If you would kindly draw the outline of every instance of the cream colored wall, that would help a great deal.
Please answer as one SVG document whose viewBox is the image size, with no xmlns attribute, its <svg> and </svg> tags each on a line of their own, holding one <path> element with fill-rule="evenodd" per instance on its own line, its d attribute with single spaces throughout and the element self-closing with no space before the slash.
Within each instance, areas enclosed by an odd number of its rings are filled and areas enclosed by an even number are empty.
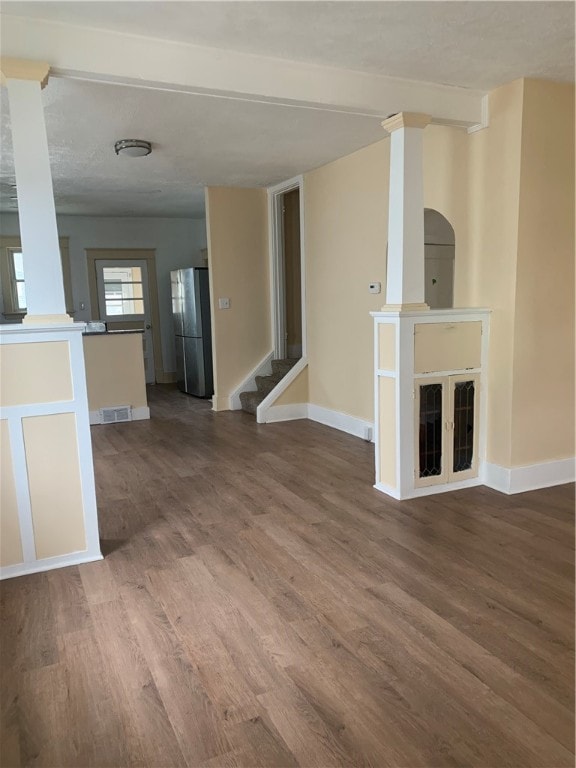
<svg viewBox="0 0 576 768">
<path fill-rule="evenodd" d="M 384 290 L 386 273 L 387 212 L 388 201 L 389 143 L 387 139 L 306 174 L 304 181 L 307 322 L 308 326 L 307 351 L 309 362 L 309 395 L 311 403 L 368 420 L 373 420 L 373 324 L 369 312 L 379 310 L 385 301 L 385 292 L 375 295 L 368 293 L 368 283 L 381 280 Z"/>
<path fill-rule="evenodd" d="M 89 410 L 95 411 L 101 408 L 123 405 L 129 405 L 135 408 L 147 406 L 147 402 L 141 333 L 133 334 L 113 334 L 91 335 L 83 337 Z"/>
<path fill-rule="evenodd" d="M 47 403 L 73 400 L 69 345 L 67 341 L 37 342 L 25 344 L 13 344 L 0 346 L 0 384 L 2 403 L 5 407 L 37 402 Z M 30 375 L 22 376 L 23 371 L 29 372 Z"/>
<path fill-rule="evenodd" d="M 575 368 L 574 309 L 574 216 L 575 204 L 574 181 L 574 85 L 527 79 L 524 83 L 520 193 L 514 339 L 512 404 L 512 467 L 574 456 L 574 372 Z"/>
<path fill-rule="evenodd" d="M 454 230 L 455 242 L 454 307 L 466 306 L 469 289 L 470 272 L 467 268 L 468 260 L 468 192 L 469 180 L 468 135 L 466 131 L 430 124 L 424 131 L 423 152 L 424 195 L 425 207 L 436 210 L 448 219 Z"/>
<path fill-rule="evenodd" d="M 89 516 L 97 511 L 86 463 L 92 461 L 84 400 L 80 329 L 74 329 L 66 339 L 51 338 L 43 333 L 37 336 L 51 340 L 14 342 L 8 334 L 0 339 L 0 361 L 2 376 L 0 391 L 0 404 L 6 417 L 0 423 L 0 513 L 0 565 L 13 576 L 29 570 L 42 570 L 41 560 L 56 557 L 95 559 L 100 557 L 97 541 L 97 521 Z"/>
<path fill-rule="evenodd" d="M 518 229 L 523 91 L 523 82 L 519 80 L 491 92 L 489 99 L 490 124 L 488 129 L 469 135 L 468 247 L 466 251 L 469 260 L 463 268 L 468 274 L 459 297 L 464 305 L 486 307 L 492 309 L 488 369 L 487 460 L 498 465 L 511 466 L 512 395 L 516 277 L 516 266 L 518 243 Z M 456 256 L 457 262 L 459 257 L 457 240 Z"/>
<path fill-rule="evenodd" d="M 52 415 L 26 417 L 22 422 L 25 447 L 36 556 L 39 559 L 81 551 L 86 548 L 86 541 L 83 514 L 83 503 L 76 428 L 76 416 L 72 412 Z"/>
<path fill-rule="evenodd" d="M 0 466 L 0 567 L 23 562 L 23 557 L 14 471 L 10 441 L 8 421 L 3 418 L 0 422 L 0 455 L 1 459 Z"/>
<path fill-rule="evenodd" d="M 212 309 L 214 373 L 214 390 L 213 406 L 216 411 L 230 409 L 230 396 L 243 380 L 271 350 L 270 286 L 267 211 L 267 194 L 265 189 L 250 189 L 214 187 L 206 190 L 207 227 Z M 219 297 L 230 297 L 230 310 L 218 310 Z"/>
<path fill-rule="evenodd" d="M 307 366 L 276 400 L 272 405 L 300 404 L 309 402 L 309 392 L 308 369 Z"/>
<path fill-rule="evenodd" d="M 373 395 L 373 325 L 369 312 L 381 309 L 385 300 L 389 168 L 389 138 L 385 139 L 305 175 L 304 191 L 307 280 L 307 307 L 310 402 L 370 421 L 374 418 Z M 462 307 L 468 298 L 467 282 L 468 244 L 467 194 L 468 182 L 467 135 L 465 131 L 429 125 L 424 132 L 424 185 L 425 207 L 437 210 L 449 219 L 456 232 L 455 304 Z M 376 295 L 368 293 L 368 284 L 375 281 L 382 282 L 382 294 Z"/>
</svg>

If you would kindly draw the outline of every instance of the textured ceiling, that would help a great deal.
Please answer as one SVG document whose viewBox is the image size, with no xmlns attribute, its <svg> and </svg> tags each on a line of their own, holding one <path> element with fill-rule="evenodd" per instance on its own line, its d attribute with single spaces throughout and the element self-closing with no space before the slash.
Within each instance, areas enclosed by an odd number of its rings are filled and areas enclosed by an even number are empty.
<svg viewBox="0 0 576 768">
<path fill-rule="evenodd" d="M 2 0 L 1 13 L 42 18 L 55 21 L 390 76 L 485 90 L 522 76 L 574 80 L 574 4 L 570 2 L 226 2 L 15 2 Z M 378 119 L 356 115 L 64 79 L 52 78 L 43 93 L 57 207 L 59 213 L 98 215 L 199 216 L 204 213 L 204 185 L 262 186 L 275 183 L 316 167 L 380 139 L 383 135 Z M 0 210 L 15 210 L 12 197 L 13 168 L 9 116 L 4 88 L 1 98 Z M 154 143 L 153 155 L 139 160 L 116 157 L 112 145 L 120 138 L 144 138 Z"/>
<path fill-rule="evenodd" d="M 219 48 L 227 48 L 239 51 L 429 82 L 486 90 L 523 76 L 563 80 L 574 80 L 574 2 L 489 2 L 406 2 L 160 2 L 13 2 L 2 0 L 2 13 L 36 17 Z"/>
<path fill-rule="evenodd" d="M 43 95 L 57 212 L 70 214 L 107 215 L 201 216 L 204 210 L 204 185 L 261 186 L 276 183 L 335 159 L 384 137 L 379 119 L 345 114 L 97 83 L 52 78 Z M 14 176 L 9 116 L 6 90 L 2 88 L 0 176 L 4 183 L 0 187 L 2 210 L 16 210 L 9 198 L 14 194 L 8 185 Z M 153 142 L 153 154 L 143 158 L 127 158 L 114 154 L 114 142 L 122 138 L 142 138 Z"/>
</svg>

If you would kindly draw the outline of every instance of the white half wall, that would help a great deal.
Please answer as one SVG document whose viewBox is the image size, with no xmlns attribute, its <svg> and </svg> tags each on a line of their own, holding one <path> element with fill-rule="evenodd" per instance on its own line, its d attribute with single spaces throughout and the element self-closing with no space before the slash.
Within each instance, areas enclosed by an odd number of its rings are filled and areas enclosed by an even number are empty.
<svg viewBox="0 0 576 768">
<path fill-rule="evenodd" d="M 152 248 L 156 250 L 156 269 L 158 286 L 162 352 L 165 372 L 175 371 L 175 355 L 171 309 L 170 270 L 193 266 L 204 266 L 201 250 L 206 248 L 206 224 L 204 219 L 115 217 L 57 216 L 58 236 L 69 238 L 69 248 L 75 321 L 87 321 L 96 317 L 90 305 L 85 248 Z M 1 233 L 6 236 L 19 236 L 18 214 L 1 214 Z M 0 314 L 3 309 L 0 290 Z M 85 305 L 85 309 L 80 309 L 81 302 Z"/>
</svg>

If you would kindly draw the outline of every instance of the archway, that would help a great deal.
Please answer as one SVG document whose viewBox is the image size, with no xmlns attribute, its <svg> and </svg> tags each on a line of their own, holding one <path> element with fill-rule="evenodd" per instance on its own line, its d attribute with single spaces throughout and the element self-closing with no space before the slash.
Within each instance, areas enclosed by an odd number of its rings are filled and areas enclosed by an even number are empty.
<svg viewBox="0 0 576 768">
<path fill-rule="evenodd" d="M 434 209 L 424 209 L 425 270 L 425 301 L 431 309 L 439 309 L 450 308 L 454 306 L 455 235 L 453 227 L 443 215 Z"/>
</svg>

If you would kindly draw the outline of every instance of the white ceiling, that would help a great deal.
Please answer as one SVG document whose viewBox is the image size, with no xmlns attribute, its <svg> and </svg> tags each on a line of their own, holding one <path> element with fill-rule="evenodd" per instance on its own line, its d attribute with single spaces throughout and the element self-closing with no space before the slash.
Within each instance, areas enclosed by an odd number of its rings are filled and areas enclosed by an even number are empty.
<svg viewBox="0 0 576 768">
<path fill-rule="evenodd" d="M 44 18 L 73 24 L 201 45 L 416 80 L 488 90 L 522 76 L 574 81 L 574 2 L 546 2 L 459 1 L 313 2 L 138 2 L 14 2 L 2 0 L 2 13 Z"/>
<path fill-rule="evenodd" d="M 274 184 L 316 167 L 383 138 L 385 134 L 376 118 L 242 101 L 56 78 L 52 78 L 43 95 L 57 212 L 65 214 L 111 216 L 137 215 L 199 217 L 204 213 L 204 185 L 259 186 Z M 10 129 L 6 92 L 3 88 L 1 134 L 0 179 L 9 180 L 14 178 Z M 153 154 L 143 158 L 127 158 L 114 154 L 114 142 L 122 138 L 143 138 L 152 142 Z M 5 210 L 10 210 L 10 187 L 0 187 Z"/>
<path fill-rule="evenodd" d="M 203 185 L 265 186 L 290 178 L 383 138 L 378 117 L 200 95 L 52 77 L 43 93 L 58 213 L 95 215 L 202 216 L 204 209 Z M 2 13 L 42 18 L 67 23 L 376 74 L 485 90 L 522 76 L 574 80 L 574 5 L 570 2 L 11 2 L 2 0 Z M 13 210 L 8 184 L 13 177 L 9 116 L 4 88 L 1 105 L 0 210 Z M 112 144 L 119 138 L 143 138 L 153 142 L 153 155 L 142 159 L 115 157 Z"/>
</svg>

